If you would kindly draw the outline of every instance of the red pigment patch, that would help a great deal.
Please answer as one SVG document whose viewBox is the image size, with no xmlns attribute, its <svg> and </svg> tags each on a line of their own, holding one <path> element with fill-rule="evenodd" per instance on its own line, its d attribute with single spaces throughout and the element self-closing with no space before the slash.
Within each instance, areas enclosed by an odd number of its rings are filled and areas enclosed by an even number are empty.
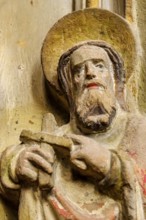
<svg viewBox="0 0 146 220">
<path fill-rule="evenodd" d="M 146 170 L 142 169 L 140 170 L 141 180 L 141 184 L 140 184 L 142 188 L 143 192 L 143 193 L 146 197 Z"/>
<path fill-rule="evenodd" d="M 137 164 L 135 168 L 137 175 L 138 173 L 138 177 L 139 183 L 142 189 L 144 197 L 145 195 L 146 197 L 146 170 L 144 169 L 139 168 Z M 136 151 L 127 151 L 128 153 L 135 161 L 135 163 L 137 159 L 137 155 Z"/>
<path fill-rule="evenodd" d="M 131 151 L 127 150 L 127 152 L 133 159 L 137 159 L 137 155 L 136 151 Z"/>
<path fill-rule="evenodd" d="M 71 213 L 64 209 L 61 205 L 56 199 L 52 197 L 51 199 L 50 197 L 50 201 L 53 207 L 57 210 L 58 214 L 62 216 L 67 220 L 75 220 L 75 219 Z"/>
</svg>

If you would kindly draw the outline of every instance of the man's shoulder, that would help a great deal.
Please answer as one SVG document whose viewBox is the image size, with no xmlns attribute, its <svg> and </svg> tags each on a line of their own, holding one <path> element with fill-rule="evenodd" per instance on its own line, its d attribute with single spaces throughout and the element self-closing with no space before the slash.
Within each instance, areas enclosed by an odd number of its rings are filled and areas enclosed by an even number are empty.
<svg viewBox="0 0 146 220">
<path fill-rule="evenodd" d="M 127 123 L 125 131 L 124 140 L 125 138 L 124 144 L 125 142 L 126 146 L 129 146 L 131 150 L 134 149 L 138 150 L 138 149 L 143 151 L 143 147 L 144 148 L 146 149 L 146 116 L 139 113 L 134 114 L 132 113 L 128 114 Z"/>
<path fill-rule="evenodd" d="M 143 128 L 146 132 L 146 115 L 138 113 L 129 113 L 127 114 L 128 118 L 128 122 L 127 120 L 128 128 L 129 126 L 137 129 L 141 128 L 141 129 Z"/>
</svg>

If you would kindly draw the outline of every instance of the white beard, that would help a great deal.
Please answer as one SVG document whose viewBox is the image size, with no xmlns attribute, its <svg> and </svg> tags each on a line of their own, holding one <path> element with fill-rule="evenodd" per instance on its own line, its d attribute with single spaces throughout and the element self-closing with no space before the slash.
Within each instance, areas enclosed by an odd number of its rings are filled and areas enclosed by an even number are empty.
<svg viewBox="0 0 146 220">
<path fill-rule="evenodd" d="M 116 111 L 116 100 L 114 94 L 109 90 L 99 88 L 97 89 L 84 89 L 82 94 L 77 97 L 76 100 L 75 107 L 76 105 L 75 113 L 78 127 L 82 130 L 89 130 L 89 133 L 101 131 L 106 130 L 110 125 L 112 120 L 115 115 Z"/>
</svg>

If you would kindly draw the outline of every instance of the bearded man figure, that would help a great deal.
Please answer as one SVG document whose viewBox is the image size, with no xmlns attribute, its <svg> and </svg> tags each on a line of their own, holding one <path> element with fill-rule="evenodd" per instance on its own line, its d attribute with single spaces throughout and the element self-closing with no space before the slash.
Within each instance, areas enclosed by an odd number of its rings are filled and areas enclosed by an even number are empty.
<svg viewBox="0 0 146 220">
<path fill-rule="evenodd" d="M 122 85 L 124 78 L 124 73 L 121 67 L 122 64 L 118 54 L 109 47 L 108 47 L 103 43 L 98 44 L 94 42 L 89 42 L 75 47 L 66 54 L 62 56 L 58 70 L 63 69 L 61 74 L 60 70 L 59 73 L 60 85 L 67 96 L 70 105 L 72 110 L 71 117 L 74 117 L 78 126 L 82 130 L 84 127 L 84 133 L 93 133 L 98 131 L 104 131 L 108 129 L 116 113 L 116 105 L 115 90 L 119 89 L 123 90 L 123 85 Z M 67 61 L 69 54 L 70 52 L 70 61 L 65 68 L 61 68 L 61 64 Z M 111 57 L 112 60 L 117 60 L 114 67 L 109 57 L 108 53 Z M 115 75 L 116 81 L 120 81 L 115 89 L 114 77 L 114 73 Z M 68 68 L 70 71 L 65 72 Z M 113 68 L 115 69 L 115 74 L 113 69 Z M 71 76 L 67 76 L 68 73 Z"/>
<path fill-rule="evenodd" d="M 129 137 L 136 136 L 137 132 L 136 127 L 134 135 L 130 130 L 132 126 L 137 126 L 142 118 L 133 125 L 133 116 L 129 116 L 125 110 L 124 99 L 124 91 L 125 73 L 123 69 L 123 63 L 117 52 L 104 42 L 92 41 L 88 41 L 76 45 L 61 56 L 58 67 L 58 79 L 61 87 L 67 99 L 70 112 L 70 122 L 62 127 L 57 127 L 48 135 L 52 135 L 49 142 L 42 132 L 37 140 L 37 134 L 31 134 L 31 137 L 27 137 L 23 139 L 23 143 L 17 146 L 8 147 L 1 155 L 1 192 L 3 196 L 19 207 L 19 211 L 18 218 L 21 220 L 29 218 L 30 219 L 78 219 L 78 220 L 87 219 L 100 220 L 104 219 L 111 220 L 115 219 L 122 220 L 144 220 L 143 205 L 138 179 L 136 163 L 127 156 L 127 151 L 134 146 L 140 146 L 139 139 L 134 139 L 135 145 L 131 142 L 132 146 L 129 147 Z M 45 173 L 46 184 L 42 186 L 40 179 L 39 171 Z M 39 142 L 49 143 L 48 147 L 43 145 L 40 146 Z M 57 142 L 58 138 L 64 138 Z M 71 144 L 67 145 L 69 139 Z"/>
<path fill-rule="evenodd" d="M 79 135 L 68 135 L 73 140 L 75 148 L 71 152 L 71 161 L 74 165 L 74 169 L 83 176 L 90 177 L 92 181 L 98 185 L 98 191 L 103 193 L 116 201 L 114 204 L 106 197 L 105 201 L 108 201 L 108 208 L 102 207 L 102 214 L 99 215 L 100 210 L 97 201 L 96 207 L 97 215 L 94 219 L 102 219 L 101 215 L 105 219 L 139 219 L 144 218 L 142 212 L 139 216 L 137 208 L 141 206 L 140 210 L 143 210 L 142 206 L 142 202 L 139 189 L 139 184 L 135 172 L 137 168 L 125 153 L 125 149 L 123 146 L 124 130 L 127 125 L 127 115 L 124 97 L 125 72 L 122 60 L 116 51 L 104 42 L 92 41 L 88 41 L 75 46 L 61 56 L 59 63 L 58 70 L 59 83 L 68 101 L 70 112 L 70 122 L 65 129 L 68 133 L 74 133 Z M 136 200 L 140 205 L 138 207 Z M 106 210 L 110 209 L 111 213 Z"/>
</svg>

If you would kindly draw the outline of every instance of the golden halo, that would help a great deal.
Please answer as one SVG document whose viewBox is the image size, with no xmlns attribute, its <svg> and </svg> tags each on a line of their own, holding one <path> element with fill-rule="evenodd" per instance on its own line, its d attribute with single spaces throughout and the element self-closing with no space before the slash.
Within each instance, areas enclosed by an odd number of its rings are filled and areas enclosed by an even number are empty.
<svg viewBox="0 0 146 220">
<path fill-rule="evenodd" d="M 95 8 L 91 8 L 74 12 L 65 16 L 58 21 L 50 30 L 47 35 L 42 48 L 42 65 L 45 76 L 50 86 L 54 88 L 61 95 L 60 89 L 58 84 L 57 75 L 57 68 L 59 59 L 61 55 L 69 49 L 74 46 L 80 42 L 91 40 L 99 40 L 104 41 L 111 45 L 120 55 L 124 61 L 125 68 L 126 72 L 126 80 L 130 77 L 134 69 L 134 65 L 136 57 L 136 45 L 134 37 L 130 27 L 128 23 L 121 17 L 109 11 Z"/>
</svg>

